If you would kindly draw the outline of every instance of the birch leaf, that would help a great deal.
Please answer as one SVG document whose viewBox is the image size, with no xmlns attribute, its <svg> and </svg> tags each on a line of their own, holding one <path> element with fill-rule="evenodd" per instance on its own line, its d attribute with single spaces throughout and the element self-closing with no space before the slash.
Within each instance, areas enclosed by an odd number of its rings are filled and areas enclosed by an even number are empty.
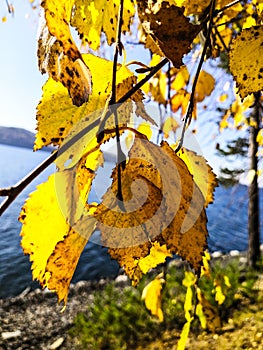
<svg viewBox="0 0 263 350">
<path fill-rule="evenodd" d="M 64 183 L 66 189 L 66 182 L 64 174 L 57 173 L 50 176 L 46 182 L 39 185 L 36 191 L 31 194 L 22 209 L 19 220 L 22 224 L 21 236 L 22 238 L 21 243 L 24 253 L 30 255 L 30 260 L 32 263 L 32 271 L 33 279 L 37 279 L 43 287 L 46 287 L 58 294 L 58 300 L 66 302 L 69 285 L 77 264 L 80 255 L 87 241 L 87 237 L 82 236 L 72 228 L 71 228 L 61 210 L 60 203 L 57 191 L 56 182 Z M 89 223 L 86 219 L 86 228 L 90 235 L 93 231 L 95 223 L 93 217 L 90 217 Z M 49 203 L 45 207 L 43 203 Z M 65 202 L 67 197 L 64 197 Z"/>
<path fill-rule="evenodd" d="M 198 271 L 202 263 L 202 257 L 206 244 L 207 231 L 206 226 L 206 216 L 203 208 L 204 200 L 185 164 L 166 143 L 162 143 L 160 148 L 143 137 L 135 137 L 134 143 L 129 153 L 129 160 L 121 174 L 123 202 L 117 198 L 118 185 L 117 170 L 113 171 L 113 183 L 104 196 L 102 204 L 99 205 L 95 216 L 98 221 L 98 226 L 101 231 L 103 245 L 109 246 L 109 254 L 122 266 L 129 277 L 133 280 L 133 285 L 138 282 L 142 274 L 140 266 L 140 260 L 149 255 L 153 243 L 158 242 L 161 246 L 165 243 L 169 254 L 175 253 L 185 259 Z M 150 259 L 153 268 L 157 265 Z"/>
<path fill-rule="evenodd" d="M 163 320 L 163 313 L 161 307 L 161 296 L 162 284 L 164 283 L 164 279 L 157 278 L 152 281 L 143 289 L 142 295 L 142 299 L 143 301 L 144 299 L 146 308 L 151 311 L 151 314 L 158 317 L 160 322 L 164 321 Z"/>
<path fill-rule="evenodd" d="M 203 326 L 205 325 L 208 329 L 214 333 L 215 331 L 220 329 L 221 327 L 221 321 L 218 312 L 214 306 L 210 304 L 208 300 L 207 300 L 202 292 L 198 287 L 197 289 L 197 293 L 198 305 L 200 304 L 199 308 L 202 308 L 202 313 L 201 318 L 202 316 L 202 321 Z M 206 319 L 204 321 L 203 317 L 204 318 Z"/>
<path fill-rule="evenodd" d="M 218 182 L 215 174 L 214 174 L 212 169 L 204 157 L 201 156 L 190 150 L 184 149 L 186 148 L 181 148 L 177 154 L 184 162 L 186 164 L 189 171 L 193 176 L 194 180 L 196 184 L 199 188 L 202 193 L 205 200 L 205 207 L 212 203 L 214 199 L 214 193 L 215 189 L 218 185 Z"/>
<path fill-rule="evenodd" d="M 80 0 L 75 0 L 75 9 L 71 23 L 77 30 L 83 42 L 89 44 L 90 48 L 94 50 L 98 49 L 100 45 L 101 34 L 102 30 L 105 34 L 109 45 L 113 44 L 116 39 L 116 31 L 118 18 L 119 2 L 118 0 L 107 1 L 105 0 L 88 1 Z M 135 11 L 135 6 L 132 0 L 125 0 L 124 5 L 122 31 L 124 32 L 129 31 L 131 20 L 133 18 Z"/>
<path fill-rule="evenodd" d="M 201 102 L 206 98 L 204 97 L 210 96 L 215 86 L 215 80 L 212 75 L 203 70 L 202 70 L 199 75 L 196 87 L 195 94 L 195 98 L 196 102 Z"/>
<path fill-rule="evenodd" d="M 97 121 L 103 113 L 104 108 L 111 92 L 112 66 L 113 62 L 98 57 L 91 54 L 83 55 L 83 59 L 90 68 L 94 81 L 93 86 L 93 90 L 88 102 L 77 108 L 72 102 L 68 94 L 67 90 L 61 83 L 57 82 L 50 78 L 43 87 L 43 93 L 42 98 L 38 106 L 37 117 L 37 131 L 34 149 L 37 150 L 43 147 L 51 144 L 56 145 L 61 145 L 65 138 L 70 132 L 75 133 L 82 127 L 87 127 Z M 117 78 L 117 96 L 123 96 L 133 85 L 136 82 L 133 74 L 128 68 L 118 65 Z M 155 122 L 150 118 L 142 105 L 143 95 L 139 90 L 132 98 L 136 105 L 136 113 L 145 119 L 153 123 Z M 93 136 L 94 138 L 98 130 L 95 126 L 91 128 L 88 140 L 90 144 Z M 76 125 L 82 121 L 82 126 Z M 126 113 L 125 118 L 130 116 Z M 123 107 L 127 108 L 128 103 Z"/>
<path fill-rule="evenodd" d="M 262 44 L 263 30 L 263 26 L 255 26 L 243 30 L 232 43 L 229 57 L 230 61 L 230 70 L 233 75 L 238 87 L 238 92 L 243 100 L 247 95 L 261 91 L 263 88 L 263 48 Z"/>
<path fill-rule="evenodd" d="M 139 17 L 146 32 L 153 40 L 163 54 L 165 56 L 171 60 L 175 67 L 179 68 L 182 64 L 182 59 L 185 54 L 189 52 L 191 43 L 201 29 L 198 25 L 194 25 L 189 22 L 189 19 L 184 16 L 184 9 L 173 5 L 171 7 L 168 2 L 158 2 L 152 6 L 152 2 L 137 1 L 139 9 Z"/>
<path fill-rule="evenodd" d="M 173 112 L 175 113 L 179 110 L 181 109 L 181 113 L 182 117 L 185 115 L 189 101 L 190 97 L 190 93 L 183 89 L 177 91 L 177 93 L 172 96 L 171 99 L 171 107 Z"/>
<path fill-rule="evenodd" d="M 190 76 L 189 72 L 186 66 L 184 64 L 177 73 L 171 85 L 171 88 L 177 91 L 178 91 L 184 88 L 188 84 Z"/>
<path fill-rule="evenodd" d="M 160 264 L 165 262 L 167 257 L 172 257 L 172 255 L 168 249 L 167 248 L 165 244 L 161 246 L 159 242 L 154 242 L 151 248 L 150 249 L 150 253 L 145 258 L 139 259 L 138 264 L 138 265 L 143 273 L 146 274 L 151 268 L 155 268 L 156 267 Z"/>
<path fill-rule="evenodd" d="M 42 26 L 40 33 L 38 54 L 41 73 L 47 72 L 56 80 L 62 82 L 63 84 L 68 90 L 74 104 L 79 106 L 88 101 L 89 96 L 91 93 L 91 77 L 89 69 L 82 59 L 81 55 L 71 35 L 69 23 L 70 23 L 72 8 L 74 4 L 74 0 L 66 1 L 64 0 L 59 2 L 52 0 L 44 0 L 41 4 L 45 12 L 45 16 L 46 24 L 44 20 Z"/>
</svg>

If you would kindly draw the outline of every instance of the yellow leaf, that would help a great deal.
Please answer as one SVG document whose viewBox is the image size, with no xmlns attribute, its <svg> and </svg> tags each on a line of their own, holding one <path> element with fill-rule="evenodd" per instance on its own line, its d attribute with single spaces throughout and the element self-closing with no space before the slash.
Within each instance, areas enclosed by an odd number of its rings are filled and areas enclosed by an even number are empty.
<svg viewBox="0 0 263 350">
<path fill-rule="evenodd" d="M 190 76 L 187 68 L 184 64 L 180 69 L 176 75 L 174 80 L 173 81 L 171 85 L 171 88 L 177 91 L 178 91 L 184 88 L 188 84 Z"/>
<path fill-rule="evenodd" d="M 211 273 L 210 269 L 209 262 L 211 258 L 209 253 L 206 251 L 203 257 L 203 264 L 201 268 L 201 276 L 200 274 L 201 278 L 203 276 L 207 276 L 205 277 L 211 278 Z"/>
<path fill-rule="evenodd" d="M 47 262 L 46 267 L 46 274 L 48 277 L 44 282 L 49 290 L 57 292 L 59 302 L 63 301 L 66 305 L 69 286 L 81 254 L 84 248 L 87 243 L 87 239 L 71 229 L 68 233 L 64 240 L 57 243 L 54 249 Z M 91 216 L 90 221 L 91 225 L 89 228 L 86 221 L 86 229 L 92 230 L 94 223 Z"/>
<path fill-rule="evenodd" d="M 162 127 L 162 130 L 164 134 L 164 138 L 169 138 L 169 133 L 171 132 L 175 133 L 175 132 L 179 126 L 179 125 L 175 118 L 171 117 L 167 117 Z"/>
<path fill-rule="evenodd" d="M 146 308 L 151 311 L 151 314 L 158 317 L 160 322 L 163 322 L 163 313 L 161 307 L 161 296 L 162 284 L 164 283 L 164 279 L 157 278 L 152 281 L 143 289 L 142 295 L 142 299 L 143 301 L 144 299 Z"/>
<path fill-rule="evenodd" d="M 222 288 L 220 282 L 216 279 L 214 280 L 215 292 L 215 299 L 218 303 L 220 305 L 224 303 L 226 297 L 225 296 L 223 293 Z"/>
<path fill-rule="evenodd" d="M 166 99 L 167 101 L 166 95 L 167 97 L 167 79 L 166 74 L 165 74 L 161 71 L 160 71 L 150 80 L 149 87 L 149 92 L 151 95 L 152 99 L 160 104 L 166 105 Z"/>
<path fill-rule="evenodd" d="M 5 23 L 7 21 L 7 17 L 5 16 L 2 17 L 2 22 Z"/>
<path fill-rule="evenodd" d="M 223 102 L 227 100 L 228 96 L 228 94 L 222 94 L 221 96 L 220 94 L 219 101 L 222 102 Z"/>
<path fill-rule="evenodd" d="M 65 169 L 65 167 L 61 167 L 61 171 L 55 175 L 55 181 L 56 191 L 60 209 L 66 219 L 68 224 L 76 230 L 80 234 L 86 237 L 90 233 L 85 231 L 83 233 L 76 229 L 75 225 L 87 212 L 87 204 L 86 204 L 93 180 L 95 176 L 95 172 L 100 164 L 98 160 L 93 158 L 94 154 L 84 155 L 74 167 Z M 94 165 L 94 169 L 91 169 L 90 164 Z M 60 162 L 59 156 L 55 162 Z"/>
<path fill-rule="evenodd" d="M 223 276 L 225 285 L 229 288 L 231 288 L 231 284 L 229 280 L 229 277 L 225 275 Z"/>
<path fill-rule="evenodd" d="M 143 273 L 146 274 L 150 269 L 155 267 L 159 265 L 160 264 L 165 262 L 167 257 L 172 257 L 172 255 L 168 249 L 167 248 L 165 244 L 161 246 L 158 242 L 154 242 L 151 248 L 150 249 L 150 254 L 145 257 L 141 259 L 139 259 L 138 265 Z"/>
<path fill-rule="evenodd" d="M 129 153 L 129 159 L 121 173 L 122 193 L 122 202 L 118 198 L 118 183 L 117 168 L 112 174 L 113 182 L 103 198 L 103 202 L 98 206 L 96 216 L 101 234 L 103 244 L 109 247 L 109 253 L 124 269 L 126 273 L 136 286 L 143 273 L 138 264 L 138 260 L 145 257 L 150 253 L 150 249 L 154 241 L 165 243 L 169 252 L 177 254 L 189 262 L 196 271 L 200 269 L 202 262 L 202 257 L 206 244 L 207 231 L 206 224 L 207 220 L 203 206 L 204 202 L 202 195 L 195 183 L 185 164 L 164 141 L 159 148 L 145 138 L 136 136 L 134 143 Z"/>
<path fill-rule="evenodd" d="M 73 5 L 74 5 L 74 0 L 62 0 L 58 2 L 54 0 L 42 0 L 41 5 L 45 11 L 45 16 L 47 24 L 50 34 L 56 37 L 61 43 L 63 47 L 63 51 L 68 54 L 73 56 L 72 58 L 76 59 L 80 57 L 80 53 L 75 45 L 71 35 L 70 30 L 69 24 Z"/>
<path fill-rule="evenodd" d="M 207 162 L 204 157 L 201 156 L 190 150 L 184 149 L 186 148 L 181 148 L 177 155 L 183 160 L 187 167 L 189 171 L 193 176 L 196 184 L 199 188 L 202 193 L 205 200 L 205 207 L 212 203 L 214 199 L 214 193 L 215 189 L 218 185 L 218 182 L 215 174 L 214 174 L 212 169 Z"/>
<path fill-rule="evenodd" d="M 182 64 L 182 57 L 190 50 L 190 46 L 193 40 L 200 30 L 200 26 L 191 24 L 188 19 L 183 14 L 184 10 L 181 8 L 173 5 L 171 6 L 166 2 L 158 2 L 154 4 L 141 0 L 137 1 L 139 17 L 146 32 L 153 40 L 163 54 L 165 56 L 171 60 L 176 68 L 179 68 Z M 171 23 L 176 23 L 176 25 L 171 25 Z M 176 41 L 176 45 L 172 44 Z"/>
<path fill-rule="evenodd" d="M 61 210 L 62 197 L 67 201 L 66 192 L 66 187 L 67 181 L 63 173 L 57 173 L 50 176 L 48 181 L 39 185 L 36 191 L 31 194 L 22 209 L 19 220 L 22 224 L 21 236 L 22 238 L 21 243 L 24 253 L 30 255 L 30 260 L 32 263 L 32 271 L 33 279 L 38 279 L 41 285 L 57 292 L 59 300 L 66 302 L 69 284 L 76 267 L 79 257 L 87 241 L 89 235 L 91 235 L 94 229 L 95 222 L 93 217 L 89 216 L 89 220 L 85 221 L 85 226 L 86 232 L 85 237 L 82 236 L 69 225 L 64 214 Z M 64 183 L 65 192 L 57 191 L 57 183 Z M 76 221 L 76 229 L 80 223 Z"/>
<path fill-rule="evenodd" d="M 183 286 L 188 287 L 186 288 L 193 286 L 195 284 L 196 280 L 196 276 L 190 271 L 185 271 L 185 276 L 182 282 Z M 191 310 L 191 306 L 190 308 L 187 309 L 190 310 Z"/>
<path fill-rule="evenodd" d="M 262 129 L 258 132 L 257 139 L 256 140 L 259 145 L 263 146 L 263 129 Z"/>
<path fill-rule="evenodd" d="M 241 33 L 237 38 L 233 40 L 231 47 L 230 56 L 230 70 L 234 77 L 237 83 L 238 91 L 242 99 L 248 95 L 263 90 L 263 48 L 261 44 L 262 42 L 263 30 L 263 26 L 256 26 L 247 29 L 243 29 Z"/>
<path fill-rule="evenodd" d="M 202 70 L 199 75 L 197 85 L 196 84 L 195 96 L 196 102 L 201 102 L 206 98 L 204 97 L 210 96 L 210 95 L 214 89 L 215 85 L 215 80 L 212 75 L 203 70 Z"/>
<path fill-rule="evenodd" d="M 66 90 L 61 83 L 57 82 L 50 78 L 43 87 L 43 93 L 42 98 L 38 106 L 37 117 L 37 127 L 38 131 L 36 135 L 35 145 L 34 149 L 37 150 L 43 147 L 51 144 L 56 145 L 61 145 L 65 138 L 69 133 L 76 134 L 80 127 L 84 127 L 92 126 L 88 136 L 89 137 L 85 137 L 85 142 L 89 143 L 91 149 L 91 140 L 94 139 L 98 130 L 98 125 L 91 126 L 103 115 L 103 110 L 110 95 L 111 91 L 112 67 L 113 62 L 98 57 L 91 54 L 83 55 L 83 59 L 90 68 L 94 81 L 93 86 L 93 90 L 88 102 L 77 108 L 72 102 Z M 133 73 L 127 68 L 119 65 L 117 73 L 117 96 L 124 94 L 128 91 L 135 82 Z M 155 122 L 149 117 L 142 104 L 143 96 L 139 90 L 132 98 L 136 105 L 136 114 L 153 123 Z M 122 107 L 132 109 L 132 106 L 127 103 Z M 106 126 L 111 125 L 113 128 L 112 117 Z M 124 117 L 130 117 L 127 112 Z M 73 152 L 74 158 L 77 156 Z M 76 125 L 81 122 L 83 124 Z M 93 143 L 92 147 L 96 146 Z"/>
<path fill-rule="evenodd" d="M 184 324 L 183 329 L 181 333 L 180 338 L 177 345 L 177 350 L 184 350 L 186 346 L 186 344 L 188 337 L 192 320 L 194 319 L 192 317 L 192 319 L 188 321 Z"/>
<path fill-rule="evenodd" d="M 113 44 L 116 39 L 116 35 L 119 5 L 119 1 L 117 0 L 108 1 L 104 0 L 89 1 L 81 0 L 75 0 L 75 7 L 71 23 L 77 30 L 84 44 L 88 44 L 92 50 L 96 50 L 100 47 L 101 32 L 103 31 L 105 34 L 109 45 Z M 131 21 L 135 12 L 135 6 L 132 0 L 124 0 L 124 8 L 122 20 L 123 20 L 122 27 L 122 32 L 129 31 Z"/>
<path fill-rule="evenodd" d="M 162 143 L 162 148 L 171 158 L 175 163 L 181 178 L 182 194 L 181 192 L 180 206 L 173 220 L 168 227 L 163 230 L 162 235 L 170 251 L 179 255 L 184 259 L 198 272 L 202 264 L 202 258 L 206 243 L 207 231 L 206 224 L 207 220 L 204 208 L 204 199 L 199 189 L 196 185 L 187 167 L 184 162 L 180 163 L 179 159 L 181 160 L 166 143 Z M 191 203 L 188 202 L 191 197 Z"/>
<path fill-rule="evenodd" d="M 152 131 L 150 125 L 147 123 L 142 123 L 138 126 L 137 130 L 141 133 L 146 136 L 148 140 L 150 140 L 152 135 Z"/>
<path fill-rule="evenodd" d="M 201 290 L 197 287 L 197 298 L 202 308 L 203 313 L 203 317 L 205 317 L 206 321 L 206 327 L 211 331 L 214 333 L 217 330 L 221 328 L 221 321 L 217 311 L 214 306 L 211 305 L 205 297 Z"/>
<path fill-rule="evenodd" d="M 171 108 L 174 113 L 176 113 L 181 107 L 181 114 L 182 118 L 185 114 L 188 106 L 190 95 L 186 90 L 182 89 L 172 96 L 171 101 Z"/>
<path fill-rule="evenodd" d="M 72 38 L 69 26 L 74 0 L 63 0 L 58 2 L 54 0 L 44 0 L 41 4 L 45 11 L 45 15 L 46 23 L 43 21 L 40 33 L 38 54 L 39 60 L 39 65 L 42 72 L 48 72 L 56 81 L 61 81 L 68 90 L 74 104 L 80 106 L 87 101 L 91 92 L 91 76 L 88 68 L 83 61 L 80 53 Z"/>
<path fill-rule="evenodd" d="M 204 329 L 206 329 L 206 318 L 203 312 L 203 309 L 201 304 L 199 302 L 196 307 L 196 314 L 199 319 L 201 326 Z"/>
</svg>

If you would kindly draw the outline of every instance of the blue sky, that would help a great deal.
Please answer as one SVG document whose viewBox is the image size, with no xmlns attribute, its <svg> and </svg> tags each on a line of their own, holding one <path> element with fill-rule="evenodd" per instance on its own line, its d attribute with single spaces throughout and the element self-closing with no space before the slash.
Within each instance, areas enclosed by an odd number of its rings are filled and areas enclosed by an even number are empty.
<svg viewBox="0 0 263 350">
<path fill-rule="evenodd" d="M 17 0 L 14 2 L 15 8 L 15 12 L 14 16 L 8 15 L 5 2 L 1 0 L 0 15 L 0 19 L 7 14 L 7 21 L 4 23 L 0 22 L 0 95 L 0 125 L 22 127 L 34 131 L 35 127 L 35 121 L 36 107 L 41 96 L 41 88 L 46 78 L 38 71 L 36 49 L 37 51 L 37 42 L 36 37 L 38 25 L 38 12 L 32 10 L 29 1 L 25 0 Z"/>
</svg>

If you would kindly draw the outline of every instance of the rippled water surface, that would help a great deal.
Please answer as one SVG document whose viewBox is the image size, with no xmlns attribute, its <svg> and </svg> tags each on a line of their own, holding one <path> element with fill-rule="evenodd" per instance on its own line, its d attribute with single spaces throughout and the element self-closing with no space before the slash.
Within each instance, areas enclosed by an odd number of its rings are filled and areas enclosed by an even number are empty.
<svg viewBox="0 0 263 350">
<path fill-rule="evenodd" d="M 8 209 L 0 219 L 0 298 L 16 295 L 23 291 L 28 286 L 34 287 L 39 285 L 35 282 L 32 282 L 31 277 L 30 264 L 27 256 L 23 255 L 20 245 L 20 239 L 19 234 L 21 226 L 17 219 L 21 208 L 29 193 L 33 191 L 37 184 L 45 180 L 54 169 L 51 165 L 36 181 L 32 182 Z M 209 248 L 212 251 L 218 250 L 225 252 L 235 249 L 243 251 L 247 249 L 247 188 L 244 186 L 239 186 L 229 189 L 217 188 L 215 196 L 215 202 L 208 209 Z M 31 150 L 7 146 L 0 145 L 0 187 L 4 187 L 12 185 L 18 181 L 37 165 L 47 157 L 48 153 L 42 152 L 33 153 Z M 107 249 L 100 246 L 90 241 L 87 245 L 81 257 L 72 282 L 83 280 L 98 279 L 102 277 L 112 277 L 116 276 L 119 270 L 117 263 L 111 260 L 107 253 Z M 106 188 L 108 182 L 101 169 L 100 178 L 96 186 L 96 193 L 103 193 L 103 190 L 98 187 L 102 185 Z M 263 192 L 261 189 L 261 208 L 263 208 Z M 95 200 L 95 190 L 91 193 Z M 263 218 L 261 218 L 261 227 L 263 227 Z"/>
</svg>

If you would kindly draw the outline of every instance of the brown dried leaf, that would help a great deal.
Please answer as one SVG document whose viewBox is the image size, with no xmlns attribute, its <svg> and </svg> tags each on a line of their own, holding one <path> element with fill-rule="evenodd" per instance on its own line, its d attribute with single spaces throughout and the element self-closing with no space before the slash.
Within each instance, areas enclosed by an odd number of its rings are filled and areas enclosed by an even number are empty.
<svg viewBox="0 0 263 350">
<path fill-rule="evenodd" d="M 146 32 L 152 38 L 163 54 L 173 62 L 174 66 L 179 68 L 182 64 L 182 59 L 185 54 L 190 51 L 190 45 L 200 30 L 200 26 L 191 24 L 188 19 L 184 15 L 184 9 L 170 4 L 167 2 L 158 2 L 154 5 L 150 2 L 146 2 L 141 0 L 137 1 L 139 9 L 139 17 Z M 153 51 L 156 52 L 156 47 Z"/>
</svg>

